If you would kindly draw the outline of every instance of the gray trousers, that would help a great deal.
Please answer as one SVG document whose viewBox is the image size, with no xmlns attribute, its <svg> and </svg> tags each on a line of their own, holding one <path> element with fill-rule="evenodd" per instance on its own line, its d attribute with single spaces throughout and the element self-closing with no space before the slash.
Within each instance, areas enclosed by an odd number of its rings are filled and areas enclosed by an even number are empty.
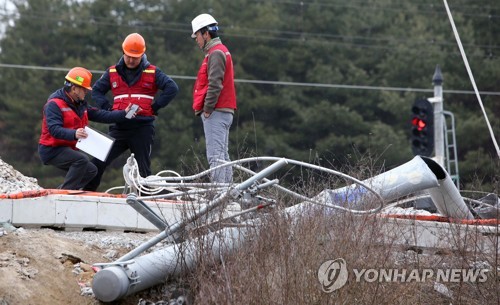
<svg viewBox="0 0 500 305">
<path fill-rule="evenodd" d="M 226 161 L 230 161 L 228 150 L 229 148 L 229 132 L 233 119 L 233 113 L 215 111 L 206 119 L 202 113 L 201 116 L 203 124 L 206 143 L 206 153 L 208 162 L 211 168 L 224 163 L 217 161 L 218 159 Z M 228 166 L 211 172 L 210 176 L 211 182 L 218 183 L 232 183 L 233 175 L 232 166 Z"/>
<path fill-rule="evenodd" d="M 80 190 L 97 174 L 97 169 L 95 165 L 91 163 L 88 156 L 82 152 L 74 150 L 66 146 L 60 153 L 53 158 L 46 162 L 48 165 L 52 165 L 66 172 L 66 175 L 63 183 L 58 187 L 59 189 Z"/>
</svg>

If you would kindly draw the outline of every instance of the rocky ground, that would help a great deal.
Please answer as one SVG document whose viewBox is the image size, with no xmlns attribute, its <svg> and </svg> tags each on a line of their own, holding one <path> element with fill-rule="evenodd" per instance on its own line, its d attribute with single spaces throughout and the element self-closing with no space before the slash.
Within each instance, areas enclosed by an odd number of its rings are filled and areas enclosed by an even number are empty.
<svg viewBox="0 0 500 305">
<path fill-rule="evenodd" d="M 18 192 L 24 190 L 32 190 L 41 189 L 41 187 L 37 184 L 37 180 L 35 178 L 29 177 L 24 176 L 23 174 L 16 170 L 10 165 L 6 163 L 0 158 L 0 194 L 7 193 L 13 193 Z"/>
<path fill-rule="evenodd" d="M 154 235 L 155 233 L 142 234 L 138 233 L 108 232 L 77 232 L 57 231 L 50 229 L 27 229 L 14 227 L 7 222 L 0 223 L 0 305 L 16 305 L 31 304 L 35 305 L 64 304 L 102 304 L 92 296 L 91 281 L 95 271 L 91 264 L 99 262 L 109 262 L 125 254 Z M 11 166 L 0 159 L 0 193 L 14 193 L 25 190 L 41 189 L 35 178 L 26 177 Z M 114 303 L 126 305 L 183 304 L 171 298 L 177 288 L 173 285 L 154 288 L 145 292 Z"/>
</svg>

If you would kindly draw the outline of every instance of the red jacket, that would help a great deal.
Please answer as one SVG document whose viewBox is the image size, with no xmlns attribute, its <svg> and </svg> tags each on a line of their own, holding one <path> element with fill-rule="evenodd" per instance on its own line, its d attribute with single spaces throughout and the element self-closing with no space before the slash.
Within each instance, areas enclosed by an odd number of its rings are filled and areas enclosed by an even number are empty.
<svg viewBox="0 0 500 305">
<path fill-rule="evenodd" d="M 227 48 L 222 44 L 218 44 L 209 49 L 208 54 L 209 55 L 216 50 L 222 50 L 226 56 L 226 67 L 222 84 L 223 86 L 216 104 L 214 108 L 227 108 L 236 109 L 236 95 L 234 83 L 234 73 L 231 55 Z M 208 89 L 208 56 L 206 56 L 198 72 L 197 78 L 193 90 L 193 111 L 201 111 L 204 105 L 205 99 Z"/>
<path fill-rule="evenodd" d="M 87 110 L 85 110 L 84 114 L 81 118 L 68 106 L 64 100 L 57 98 L 55 98 L 48 101 L 47 103 L 54 101 L 60 109 L 63 115 L 63 127 L 66 128 L 75 130 L 79 128 L 83 128 L 88 125 L 88 117 Z M 51 135 L 48 129 L 45 114 L 42 121 L 42 129 L 40 138 L 39 143 L 43 145 L 52 147 L 61 146 L 67 146 L 72 148 L 76 150 L 77 139 L 71 141 L 55 138 Z"/>
<path fill-rule="evenodd" d="M 112 94 L 113 92 L 114 99 L 112 110 L 124 110 L 130 103 L 139 105 L 142 110 L 137 114 L 145 116 L 153 116 L 153 112 L 152 105 L 154 97 L 158 90 L 155 81 L 155 73 L 156 67 L 153 65 L 149 65 L 142 73 L 142 75 L 138 82 L 131 86 L 128 85 L 117 72 L 115 66 L 110 67 L 109 72 Z"/>
</svg>

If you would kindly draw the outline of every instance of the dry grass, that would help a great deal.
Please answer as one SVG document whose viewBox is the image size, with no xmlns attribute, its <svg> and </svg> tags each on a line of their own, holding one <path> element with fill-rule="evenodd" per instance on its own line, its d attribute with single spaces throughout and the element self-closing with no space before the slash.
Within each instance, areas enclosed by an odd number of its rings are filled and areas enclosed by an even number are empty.
<svg viewBox="0 0 500 305">
<path fill-rule="evenodd" d="M 267 214 L 259 224 L 247 230 L 245 241 L 241 246 L 214 255 L 211 250 L 216 241 L 207 237 L 198 240 L 196 257 L 198 262 L 195 268 L 183 274 L 176 282 L 189 290 L 194 304 L 447 304 L 500 304 L 500 234 L 498 227 L 486 235 L 475 227 L 455 224 L 443 224 L 424 238 L 420 230 L 421 225 L 410 221 L 388 220 L 372 215 L 360 216 L 317 207 L 305 208 L 294 214 L 282 213 L 284 208 L 298 203 L 295 199 L 274 192 L 268 196 L 277 199 L 279 208 Z M 435 277 L 421 281 L 398 282 L 357 280 L 352 269 L 393 269 L 410 271 L 418 270 L 420 275 L 425 270 L 448 270 L 453 268 L 469 270 L 488 269 L 486 282 L 473 282 L 461 281 L 436 283 Z M 345 185 L 346 181 L 341 178 L 324 177 L 319 174 L 304 173 L 299 175 L 294 174 L 287 187 L 307 196 L 312 196 L 327 188 L 333 189 Z M 318 269 L 324 261 L 342 258 L 346 261 L 349 275 L 346 285 L 331 293 L 324 293 L 318 278 Z M 374 176 L 383 170 L 373 170 L 372 164 L 362 164 L 360 168 L 350 167 L 349 174 L 361 180 Z M 436 246 L 418 246 L 422 238 L 433 239 Z"/>
<path fill-rule="evenodd" d="M 385 221 L 372 216 L 357 216 L 335 213 L 330 210 L 309 209 L 294 217 L 280 212 L 270 213 L 262 225 L 254 228 L 242 247 L 216 257 L 208 252 L 214 240 L 204 239 L 199 246 L 199 263 L 193 271 L 184 275 L 181 280 L 189 287 L 195 304 L 500 304 L 498 268 L 498 253 L 481 253 L 470 251 L 462 241 L 457 242 L 450 234 L 451 230 L 443 234 L 454 244 L 454 250 L 426 249 L 401 246 L 397 241 L 397 233 L 391 241 L 383 228 Z M 435 290 L 432 278 L 423 282 L 411 281 L 407 283 L 378 281 L 370 282 L 362 280 L 358 282 L 351 269 L 375 268 L 400 269 L 417 269 L 470 268 L 474 266 L 491 268 L 486 283 L 471 283 L 465 282 L 443 283 L 450 293 L 448 296 Z M 331 293 L 323 292 L 317 276 L 318 268 L 325 261 L 342 257 L 347 263 L 350 278 L 345 286 Z M 498 247 L 498 234 L 490 241 Z M 469 242 L 479 242 L 471 238 Z"/>
</svg>

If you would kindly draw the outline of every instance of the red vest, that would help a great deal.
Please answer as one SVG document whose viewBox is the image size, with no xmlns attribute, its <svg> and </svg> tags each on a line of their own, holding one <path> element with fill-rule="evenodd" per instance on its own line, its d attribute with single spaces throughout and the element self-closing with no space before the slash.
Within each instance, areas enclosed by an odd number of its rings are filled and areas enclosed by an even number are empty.
<svg viewBox="0 0 500 305">
<path fill-rule="evenodd" d="M 236 95 L 234 83 L 234 75 L 233 64 L 230 52 L 228 50 L 223 44 L 217 44 L 210 49 L 201 66 L 198 72 L 197 78 L 193 90 L 193 110 L 198 111 L 203 109 L 205 99 L 208 89 L 208 57 L 214 50 L 222 50 L 226 56 L 226 67 L 223 82 L 223 88 L 220 93 L 219 97 L 215 106 L 215 108 L 227 108 L 236 109 Z"/>
<path fill-rule="evenodd" d="M 54 101 L 61 110 L 63 117 L 63 127 L 66 128 L 75 130 L 79 128 L 83 128 L 88 125 L 88 115 L 86 109 L 82 118 L 81 118 L 70 108 L 64 100 L 57 98 L 55 98 L 48 101 L 47 103 Z M 76 150 L 76 146 L 77 140 L 70 141 L 61 139 L 54 138 L 50 133 L 47 126 L 46 119 L 45 115 L 43 115 L 42 128 L 39 143 L 43 145 L 52 147 L 63 146 L 67 146 L 72 148 Z"/>
<path fill-rule="evenodd" d="M 155 75 L 156 67 L 150 64 L 142 73 L 140 80 L 132 86 L 128 85 L 117 72 L 115 66 L 110 67 L 109 73 L 111 88 L 114 98 L 112 110 L 125 110 L 130 103 L 139 105 L 142 110 L 137 114 L 144 116 L 153 116 L 152 104 L 154 99 L 154 97 L 158 90 L 155 80 Z"/>
</svg>

